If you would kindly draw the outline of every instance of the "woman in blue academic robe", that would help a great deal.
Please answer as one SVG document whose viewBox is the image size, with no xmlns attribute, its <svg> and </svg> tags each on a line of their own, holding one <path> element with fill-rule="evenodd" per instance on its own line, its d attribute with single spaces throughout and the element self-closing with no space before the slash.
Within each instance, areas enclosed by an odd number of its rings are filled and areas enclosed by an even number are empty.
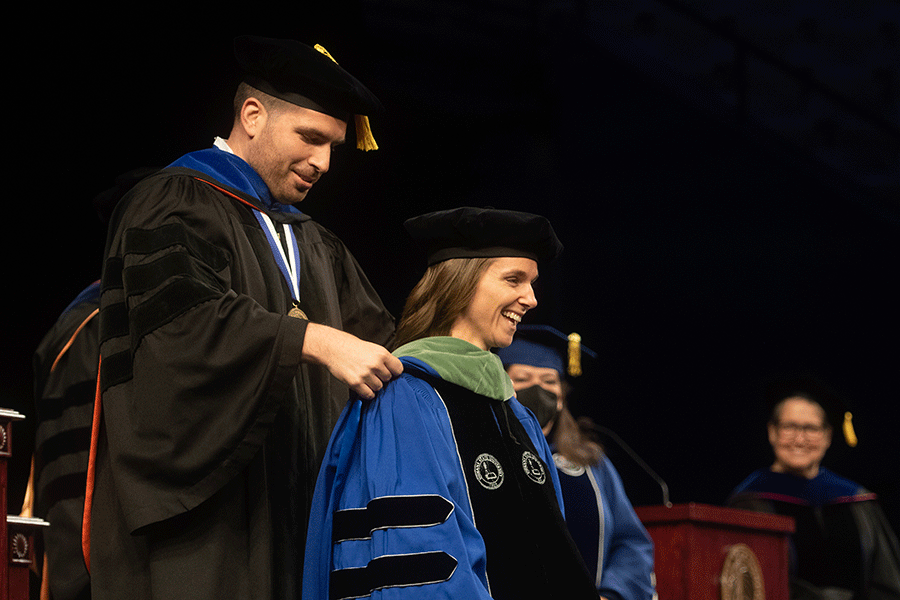
<svg viewBox="0 0 900 600">
<path fill-rule="evenodd" d="M 649 600 L 655 596 L 654 573 L 654 550 L 652 540 L 638 518 L 627 496 L 620 476 L 600 445 L 593 441 L 569 411 L 566 401 L 566 391 L 569 386 L 569 375 L 576 366 L 580 370 L 581 360 L 563 360 L 566 356 L 593 355 L 588 349 L 581 346 L 578 338 L 571 339 L 554 328 L 543 325 L 523 326 L 512 345 L 497 351 L 512 380 L 519 401 L 534 412 L 551 446 L 561 485 L 568 527 L 592 576 L 601 598 L 609 600 Z"/>
<path fill-rule="evenodd" d="M 510 344 L 523 315 L 537 304 L 532 284 L 538 275 L 538 262 L 554 258 L 562 249 L 549 223 L 543 217 L 511 211 L 464 208 L 418 216 L 405 224 L 412 237 L 424 245 L 430 266 L 410 295 L 398 326 L 396 354 L 404 364 L 404 374 L 387 385 L 372 402 L 352 398 L 333 433 L 314 495 L 304 574 L 304 598 L 344 598 L 597 598 L 596 591 L 564 523 L 558 477 L 548 447 L 535 417 L 514 399 L 512 385 L 493 349 Z"/>
</svg>

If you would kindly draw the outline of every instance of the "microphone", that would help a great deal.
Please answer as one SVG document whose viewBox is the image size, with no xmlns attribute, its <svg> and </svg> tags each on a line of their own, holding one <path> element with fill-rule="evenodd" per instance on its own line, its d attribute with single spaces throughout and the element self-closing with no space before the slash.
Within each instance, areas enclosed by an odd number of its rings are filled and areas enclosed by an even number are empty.
<svg viewBox="0 0 900 600">
<path fill-rule="evenodd" d="M 644 460 L 639 456 L 614 432 L 610 429 L 599 425 L 588 419 L 579 419 L 579 425 L 586 426 L 610 438 L 634 460 L 660 487 L 662 491 L 663 503 L 668 509 L 673 506 L 669 498 L 669 492 L 668 487 L 664 480 L 650 468 Z"/>
</svg>

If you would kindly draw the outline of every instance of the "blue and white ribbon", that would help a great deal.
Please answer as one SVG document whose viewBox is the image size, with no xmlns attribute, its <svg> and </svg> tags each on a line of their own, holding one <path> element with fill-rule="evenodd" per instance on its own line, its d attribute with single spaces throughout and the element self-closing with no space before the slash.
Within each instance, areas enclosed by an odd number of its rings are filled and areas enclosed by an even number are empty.
<svg viewBox="0 0 900 600">
<path fill-rule="evenodd" d="M 285 248 L 279 241 L 276 226 L 268 216 L 261 211 L 253 211 L 266 236 L 275 259 L 287 283 L 295 305 L 299 305 L 299 280 L 300 276 L 299 257 L 299 250 L 294 233 L 289 224 L 282 224 L 285 238 L 288 242 L 289 253 L 285 253 Z"/>
</svg>

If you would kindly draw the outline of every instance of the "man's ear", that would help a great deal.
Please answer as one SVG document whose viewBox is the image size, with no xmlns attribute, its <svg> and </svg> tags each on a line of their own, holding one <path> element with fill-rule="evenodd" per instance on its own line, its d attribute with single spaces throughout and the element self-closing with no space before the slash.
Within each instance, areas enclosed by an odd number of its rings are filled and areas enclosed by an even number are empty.
<svg viewBox="0 0 900 600">
<path fill-rule="evenodd" d="M 250 97 L 245 100 L 241 108 L 240 115 L 240 122 L 242 127 L 248 138 L 253 138 L 261 132 L 265 125 L 268 115 L 267 111 L 260 101 L 254 97 Z"/>
</svg>

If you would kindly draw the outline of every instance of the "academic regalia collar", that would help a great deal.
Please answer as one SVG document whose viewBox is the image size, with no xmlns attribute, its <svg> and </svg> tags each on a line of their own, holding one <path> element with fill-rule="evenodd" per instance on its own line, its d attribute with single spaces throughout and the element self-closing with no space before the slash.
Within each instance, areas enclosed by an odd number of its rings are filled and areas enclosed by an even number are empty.
<svg viewBox="0 0 900 600">
<path fill-rule="evenodd" d="M 826 468 L 820 466 L 819 473 L 811 479 L 791 474 L 775 472 L 768 469 L 761 469 L 748 479 L 745 491 L 772 500 L 779 500 L 796 504 L 818 506 L 875 499 L 874 494 L 865 490 L 855 482 L 838 475 Z"/>
<path fill-rule="evenodd" d="M 443 379 L 486 397 L 498 400 L 507 400 L 514 395 L 512 384 L 502 365 L 499 357 L 468 342 L 454 337 L 442 336 L 425 338 L 411 342 L 397 349 L 393 354 L 409 365 L 439 376 Z"/>
<path fill-rule="evenodd" d="M 272 213 L 285 213 L 299 215 L 304 214 L 291 205 L 280 203 L 273 199 L 265 182 L 249 164 L 231 151 L 226 142 L 220 138 L 215 138 L 214 147 L 189 153 L 174 161 L 169 167 L 182 167 L 191 169 L 212 177 L 217 181 L 244 193 L 258 200 L 263 208 Z"/>
<path fill-rule="evenodd" d="M 220 184 L 227 186 L 259 202 L 255 204 L 227 190 L 219 189 L 254 208 L 253 213 L 265 236 L 275 261 L 290 291 L 292 306 L 289 315 L 304 319 L 308 318 L 301 308 L 300 287 L 300 252 L 295 233 L 288 221 L 308 218 L 290 205 L 284 205 L 274 200 L 265 182 L 248 163 L 234 153 L 224 139 L 216 138 L 214 147 L 184 155 L 169 166 L 185 168 L 210 177 Z M 206 182 L 216 187 L 216 183 Z"/>
<path fill-rule="evenodd" d="M 95 302 L 99 301 L 101 288 L 101 282 L 98 280 L 80 292 L 78 296 L 64 309 L 60 315 L 59 320 L 65 317 L 68 312 L 80 305 L 87 302 Z"/>
</svg>

